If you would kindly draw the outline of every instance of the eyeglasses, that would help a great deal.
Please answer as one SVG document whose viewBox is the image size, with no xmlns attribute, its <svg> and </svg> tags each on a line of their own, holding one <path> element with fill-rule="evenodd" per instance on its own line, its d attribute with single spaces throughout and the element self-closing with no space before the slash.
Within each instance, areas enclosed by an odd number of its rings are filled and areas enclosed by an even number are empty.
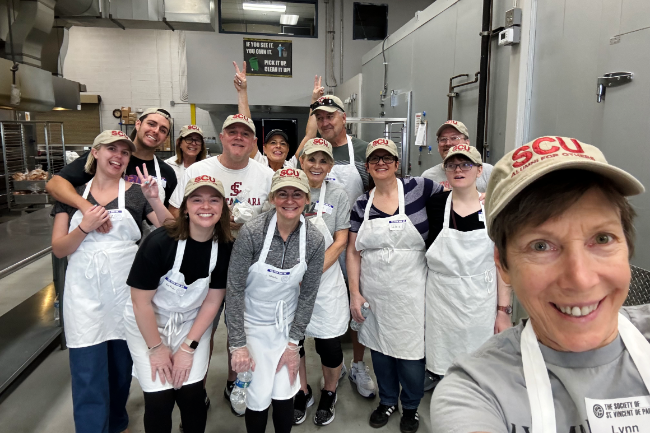
<svg viewBox="0 0 650 433">
<path fill-rule="evenodd" d="M 304 192 L 300 191 L 295 191 L 291 194 L 290 194 L 285 191 L 278 191 L 275 195 L 275 197 L 282 200 L 286 200 L 290 197 L 295 200 L 299 200 L 304 198 L 306 196 Z"/>
<path fill-rule="evenodd" d="M 386 164 L 390 164 L 397 160 L 396 159 L 393 155 L 385 155 L 383 156 L 372 156 L 368 159 L 368 163 L 371 164 L 378 164 L 380 160 L 384 162 Z"/>
<path fill-rule="evenodd" d="M 465 138 L 464 136 L 455 136 L 451 137 L 446 137 L 438 138 L 438 143 L 443 144 L 443 145 L 449 142 L 450 143 L 457 143 L 461 140 Z"/>
<path fill-rule="evenodd" d="M 470 171 L 474 165 L 473 163 L 469 162 L 464 162 L 459 164 L 455 164 L 451 163 L 445 164 L 445 170 L 448 172 L 452 172 L 456 171 L 456 168 L 461 167 L 459 168 L 463 171 Z"/>
<path fill-rule="evenodd" d="M 200 138 L 194 138 L 188 136 L 183 138 L 183 140 L 188 144 L 200 144 L 202 143 L 202 139 Z"/>
<path fill-rule="evenodd" d="M 310 107 L 312 111 L 319 107 L 324 106 L 332 106 L 337 108 L 344 112 L 345 110 L 336 103 L 333 99 L 329 98 L 321 98 L 318 100 L 309 106 Z"/>
</svg>

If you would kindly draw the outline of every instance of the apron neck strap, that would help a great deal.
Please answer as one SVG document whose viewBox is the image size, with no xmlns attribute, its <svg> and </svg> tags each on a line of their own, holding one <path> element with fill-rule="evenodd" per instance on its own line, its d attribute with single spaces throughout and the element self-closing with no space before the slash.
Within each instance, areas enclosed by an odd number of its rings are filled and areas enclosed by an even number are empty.
<svg viewBox="0 0 650 433">
<path fill-rule="evenodd" d="M 355 163 L 354 156 L 354 151 L 351 136 L 346 134 L 347 143 L 348 145 L 349 161 L 350 165 L 353 165 L 353 167 Z"/>
<path fill-rule="evenodd" d="M 449 228 L 449 222 L 450 216 L 453 210 L 453 206 L 452 199 L 453 192 L 451 192 L 448 197 L 445 207 L 443 225 L 443 229 Z M 480 201 L 482 215 L 485 216 L 484 204 Z M 454 220 L 454 227 L 457 231 L 456 225 Z M 480 192 L 477 191 L 478 197 L 480 197 Z"/>
<path fill-rule="evenodd" d="M 125 202 L 125 180 L 120 177 L 118 187 L 118 209 L 126 209 Z M 94 177 L 86 185 L 86 187 L 82 196 L 85 200 L 88 197 Z"/>
<path fill-rule="evenodd" d="M 318 204 L 317 209 L 317 217 L 322 217 L 323 213 L 326 189 L 326 181 L 323 181 L 322 185 L 321 186 Z"/>
<path fill-rule="evenodd" d="M 397 178 L 398 198 L 398 214 L 405 214 L 405 208 L 404 189 L 403 184 L 401 179 Z M 376 190 L 376 187 L 370 191 L 369 199 L 364 212 L 364 220 L 369 220 L 369 214 L 374 198 L 374 194 Z"/>
<path fill-rule="evenodd" d="M 184 240 L 179 240 L 177 245 L 177 249 L 172 270 L 175 272 L 179 272 L 182 262 L 182 260 L 184 256 L 185 247 L 187 242 L 187 239 L 182 239 Z"/>
<path fill-rule="evenodd" d="M 154 154 L 154 162 L 156 177 L 159 182 L 162 179 L 158 159 Z"/>
<path fill-rule="evenodd" d="M 650 357 L 650 344 L 639 330 L 623 315 L 619 312 L 618 319 L 618 327 L 621 337 L 645 384 L 646 388 L 650 391 L 650 363 L 647 362 Z"/>
<path fill-rule="evenodd" d="M 268 227 L 265 239 L 261 253 L 258 262 L 265 263 L 267 257 L 277 224 L 277 210 L 271 219 Z M 301 224 L 299 236 L 300 256 L 300 262 L 304 262 L 306 254 L 306 237 L 305 220 L 303 215 L 300 215 L 300 222 Z"/>
<path fill-rule="evenodd" d="M 301 226 L 299 236 L 299 246 L 300 262 L 305 264 L 306 250 L 306 226 L 304 217 L 301 213 L 300 220 Z"/>
</svg>

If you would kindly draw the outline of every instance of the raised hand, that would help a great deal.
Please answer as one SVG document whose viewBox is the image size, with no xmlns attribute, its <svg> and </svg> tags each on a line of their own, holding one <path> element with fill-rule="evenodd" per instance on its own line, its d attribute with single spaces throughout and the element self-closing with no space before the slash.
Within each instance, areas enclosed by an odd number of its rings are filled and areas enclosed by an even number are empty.
<svg viewBox="0 0 650 433">
<path fill-rule="evenodd" d="M 234 60 L 233 63 L 236 72 L 234 76 L 234 83 L 235 87 L 238 92 L 242 90 L 247 90 L 246 69 L 246 61 L 243 62 L 242 70 L 240 70 L 236 62 Z"/>
<path fill-rule="evenodd" d="M 139 167 L 136 167 L 136 171 L 139 178 L 141 187 L 143 194 L 148 201 L 154 200 L 159 197 L 159 187 L 156 179 L 149 175 L 146 165 L 147 164 L 143 164 L 143 168 L 144 174 Z"/>
<path fill-rule="evenodd" d="M 312 98 L 311 103 L 315 103 L 318 99 L 324 95 L 324 87 L 321 86 L 322 80 L 322 76 L 320 76 L 316 75 L 314 81 L 314 87 L 312 93 Z"/>
</svg>

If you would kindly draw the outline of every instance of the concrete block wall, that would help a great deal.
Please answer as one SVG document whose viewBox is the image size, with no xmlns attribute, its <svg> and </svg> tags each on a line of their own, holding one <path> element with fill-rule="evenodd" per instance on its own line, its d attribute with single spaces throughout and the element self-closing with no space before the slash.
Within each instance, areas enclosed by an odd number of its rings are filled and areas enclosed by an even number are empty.
<svg viewBox="0 0 650 433">
<path fill-rule="evenodd" d="M 130 106 L 133 111 L 150 107 L 160 107 L 169 111 L 174 119 L 176 136 L 180 130 L 180 126 L 191 123 L 190 105 L 181 101 L 181 92 L 179 74 L 179 43 L 182 32 L 175 32 L 159 30 L 114 29 L 81 27 L 72 27 L 68 33 L 68 48 L 63 67 L 63 73 L 65 78 L 83 83 L 87 86 L 87 93 L 101 95 L 102 101 L 100 108 L 102 129 L 119 129 L 118 120 L 113 117 L 112 111 L 123 106 Z M 197 108 L 197 123 L 209 138 L 217 135 L 208 111 Z M 170 104 L 171 100 L 176 102 L 175 107 Z"/>
</svg>

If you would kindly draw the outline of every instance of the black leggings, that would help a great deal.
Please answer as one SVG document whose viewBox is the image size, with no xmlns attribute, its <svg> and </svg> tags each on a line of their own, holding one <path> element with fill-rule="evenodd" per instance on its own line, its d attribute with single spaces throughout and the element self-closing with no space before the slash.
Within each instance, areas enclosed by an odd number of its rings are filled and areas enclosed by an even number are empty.
<svg viewBox="0 0 650 433">
<path fill-rule="evenodd" d="M 343 355 L 340 337 L 335 337 L 328 339 L 323 339 L 315 338 L 315 345 L 316 351 L 320 356 L 322 365 L 328 368 L 336 368 L 340 366 L 343 361 Z M 304 339 L 299 342 L 300 348 L 300 356 L 301 358 L 305 356 L 304 345 Z"/>
<path fill-rule="evenodd" d="M 290 433 L 293 423 L 293 411 L 294 413 L 293 399 L 285 400 L 272 400 L 273 411 L 272 414 L 274 428 L 276 433 Z M 262 411 L 253 411 L 247 408 L 245 414 L 245 421 L 247 433 L 264 433 L 266 430 L 269 408 Z"/>
<path fill-rule="evenodd" d="M 206 425 L 207 413 L 207 409 L 205 403 L 205 393 L 202 381 L 193 384 L 182 386 L 179 390 L 171 389 L 155 392 L 144 392 L 145 409 L 144 416 L 144 422 L 145 432 L 150 433 L 168 433 L 172 431 L 172 413 L 175 403 L 179 406 L 183 428 L 185 433 L 204 433 Z"/>
</svg>

